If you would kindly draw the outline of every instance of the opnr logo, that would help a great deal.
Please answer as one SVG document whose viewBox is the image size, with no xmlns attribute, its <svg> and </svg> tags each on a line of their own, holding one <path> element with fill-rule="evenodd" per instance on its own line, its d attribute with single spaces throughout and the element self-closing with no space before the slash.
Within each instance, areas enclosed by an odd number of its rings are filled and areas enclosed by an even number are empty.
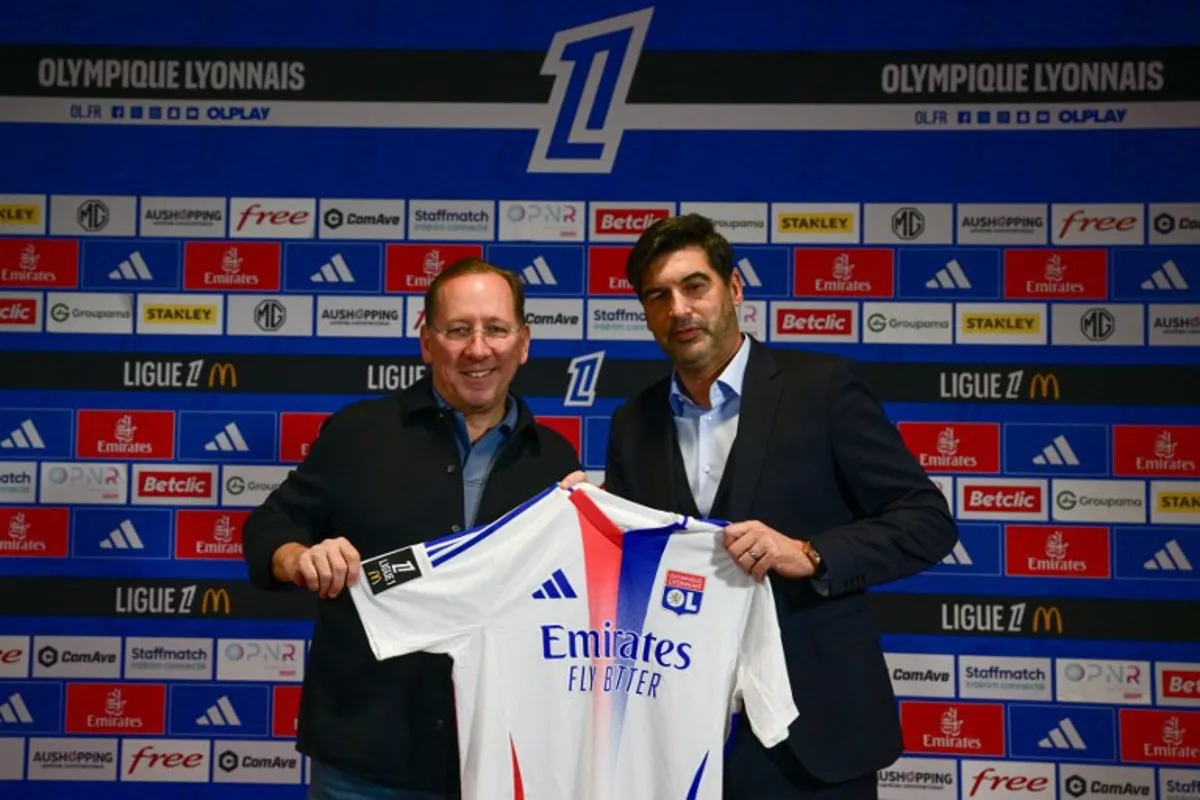
<svg viewBox="0 0 1200 800">
<path fill-rule="evenodd" d="M 209 388 L 214 388 L 214 386 L 234 388 L 237 388 L 238 382 L 236 367 L 232 363 L 226 362 L 214 362 L 209 369 L 207 379 L 207 384 Z"/>
<path fill-rule="evenodd" d="M 529 172 L 558 173 L 610 173 L 625 126 L 625 103 L 653 12 L 652 7 L 557 32 L 547 52 L 540 74 L 555 78 L 549 103 L 551 112 L 539 130 L 528 167 Z"/>
<path fill-rule="evenodd" d="M 1053 374 L 1036 373 L 1032 376 L 1028 391 L 1028 398 L 1033 399 L 1039 397 L 1045 399 L 1049 399 L 1052 394 L 1054 400 L 1060 399 L 1060 385 L 1057 376 Z"/>
<path fill-rule="evenodd" d="M 1043 632 L 1048 633 L 1052 631 L 1059 634 L 1063 633 L 1063 620 L 1061 612 L 1057 606 L 1038 606 L 1032 616 L 1032 629 L 1033 633 Z"/>
<path fill-rule="evenodd" d="M 207 615 L 211 612 L 213 614 L 221 613 L 225 616 L 229 616 L 231 612 L 231 603 L 229 594 L 227 590 L 223 588 L 214 589 L 212 588 L 206 588 L 202 596 L 201 614 Z"/>
</svg>

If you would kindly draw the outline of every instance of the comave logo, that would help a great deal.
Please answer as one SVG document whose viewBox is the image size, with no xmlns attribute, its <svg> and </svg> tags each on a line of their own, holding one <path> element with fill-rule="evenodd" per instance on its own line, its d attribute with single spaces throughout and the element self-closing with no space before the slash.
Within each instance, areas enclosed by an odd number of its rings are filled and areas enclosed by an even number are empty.
<svg viewBox="0 0 1200 800">
<path fill-rule="evenodd" d="M 1062 718 L 1057 726 L 1049 731 L 1047 736 L 1038 741 L 1039 748 L 1052 749 L 1087 750 L 1087 745 L 1069 718 Z"/>
<path fill-rule="evenodd" d="M 971 289 L 972 285 L 957 260 L 952 259 L 929 280 L 925 284 L 925 288 L 936 289 Z"/>
<path fill-rule="evenodd" d="M 33 718 L 19 693 L 13 693 L 0 707 L 0 722 L 7 724 L 28 724 L 34 722 Z"/>
<path fill-rule="evenodd" d="M 531 595 L 533 599 L 577 599 L 577 594 L 561 569 L 557 569 L 543 584 L 541 588 L 535 591 Z"/>
<path fill-rule="evenodd" d="M 211 452 L 249 452 L 249 447 L 235 423 L 231 422 L 225 426 L 223 430 L 217 434 L 215 438 L 206 444 L 204 450 Z"/>
<path fill-rule="evenodd" d="M 1032 463 L 1036 465 L 1077 466 L 1081 463 L 1064 435 L 1059 435 L 1054 438 L 1050 444 L 1044 447 L 1041 453 L 1033 457 Z"/>
<path fill-rule="evenodd" d="M 962 565 L 964 566 L 973 565 L 973 561 L 960 539 L 954 546 L 951 552 L 942 559 L 942 563 L 948 565 Z"/>
<path fill-rule="evenodd" d="M 32 420 L 26 419 L 2 441 L 0 441 L 0 448 L 7 449 L 45 449 L 46 446 Z"/>
<path fill-rule="evenodd" d="M 145 546 L 131 520 L 127 519 L 120 523 L 118 527 L 114 529 L 100 542 L 99 547 L 106 550 L 117 549 L 122 550 L 126 549 L 143 550 Z"/>
<path fill-rule="evenodd" d="M 331 259 L 310 276 L 310 281 L 316 283 L 354 283 L 354 277 L 343 257 L 340 253 L 335 253 Z"/>
<path fill-rule="evenodd" d="M 534 260 L 532 264 L 526 266 L 521 273 L 521 278 L 526 284 L 533 285 L 557 285 L 557 281 L 548 263 L 543 257 L 539 255 Z"/>
<path fill-rule="evenodd" d="M 108 279 L 115 280 L 149 281 L 154 279 L 139 251 L 134 251 L 127 259 L 123 261 L 114 269 L 108 273 Z"/>
<path fill-rule="evenodd" d="M 1144 562 L 1144 569 L 1154 571 L 1160 570 L 1169 571 L 1192 571 L 1193 567 L 1187 556 L 1183 551 L 1177 540 L 1172 539 L 1156 552 L 1153 557 Z"/>
<path fill-rule="evenodd" d="M 1146 280 L 1141 284 L 1141 288 L 1147 290 L 1187 290 L 1189 286 L 1173 260 L 1168 260 Z"/>
<path fill-rule="evenodd" d="M 736 269 L 744 284 L 749 287 L 754 288 L 759 288 L 763 285 L 761 280 L 752 264 L 748 258 L 742 258 L 737 262 Z"/>
<path fill-rule="evenodd" d="M 202 726 L 223 726 L 236 727 L 242 724 L 228 696 L 222 695 L 218 700 L 196 719 L 195 724 Z"/>
</svg>

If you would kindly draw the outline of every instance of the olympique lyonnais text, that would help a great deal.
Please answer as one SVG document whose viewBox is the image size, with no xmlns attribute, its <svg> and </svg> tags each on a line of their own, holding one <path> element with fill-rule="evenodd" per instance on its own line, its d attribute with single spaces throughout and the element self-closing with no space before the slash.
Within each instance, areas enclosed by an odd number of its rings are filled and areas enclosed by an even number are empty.
<svg viewBox="0 0 1200 800">
<path fill-rule="evenodd" d="M 1082 92 L 1157 92 L 1164 87 L 1164 64 L 1160 61 L 1139 61 L 1135 62 L 1049 63 L 1024 63 L 887 64 L 882 68 L 881 85 L 887 94 L 959 93 L 1031 93 Z"/>
<path fill-rule="evenodd" d="M 305 89 L 305 65 L 301 62 L 247 61 L 198 61 L 122 59 L 42 58 L 38 64 L 38 82 L 41 87 L 71 88 L 201 90 L 253 91 L 258 90 L 299 91 Z"/>
<path fill-rule="evenodd" d="M 659 637 L 650 632 L 638 632 L 616 628 L 606 619 L 602 629 L 588 629 L 570 630 L 561 625 L 541 625 L 542 655 L 545 660 L 576 659 L 615 660 L 641 663 L 666 669 L 685 670 L 691 666 L 692 643 Z M 581 692 L 623 692 L 656 697 L 662 678 L 661 672 L 641 667 L 635 664 L 607 664 L 598 679 L 596 665 L 570 664 L 567 676 L 567 690 Z"/>
</svg>

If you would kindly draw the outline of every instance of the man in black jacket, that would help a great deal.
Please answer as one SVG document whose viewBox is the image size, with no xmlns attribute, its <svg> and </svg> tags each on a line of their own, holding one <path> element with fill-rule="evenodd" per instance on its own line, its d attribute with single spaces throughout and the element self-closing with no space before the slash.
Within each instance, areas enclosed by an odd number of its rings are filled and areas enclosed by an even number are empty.
<svg viewBox="0 0 1200 800">
<path fill-rule="evenodd" d="M 328 418 L 307 457 L 249 518 L 244 527 L 244 550 L 252 583 L 267 590 L 303 586 L 320 596 L 300 705 L 297 749 L 314 759 L 308 800 L 410 800 L 457 797 L 459 769 L 450 664 L 447 656 L 420 653 L 376 662 L 348 592 L 342 590 L 358 576 L 361 558 L 494 521 L 550 485 L 581 469 L 574 449 L 562 436 L 535 422 L 526 404 L 508 392 L 513 376 L 528 357 L 530 334 L 524 320 L 523 288 L 515 275 L 479 261 L 465 259 L 446 268 L 427 289 L 421 351 L 431 373 L 398 395 L 354 403 Z"/>
<path fill-rule="evenodd" d="M 766 347 L 739 331 L 736 306 L 742 302 L 742 286 L 729 244 L 703 216 L 691 215 L 658 222 L 642 235 L 629 257 L 625 274 L 644 305 L 647 325 L 673 364 L 673 375 L 645 390 L 614 412 L 605 474 L 608 491 L 655 508 L 728 520 L 723 542 L 729 554 L 746 572 L 772 581 L 789 675 L 799 716 L 786 743 L 765 750 L 743 722 L 734 732 L 725 769 L 726 800 L 866 800 L 877 796 L 876 771 L 897 759 L 903 747 L 894 698 L 865 589 L 918 572 L 940 560 L 956 543 L 957 531 L 941 492 L 931 483 L 848 360 L 825 355 Z"/>
</svg>

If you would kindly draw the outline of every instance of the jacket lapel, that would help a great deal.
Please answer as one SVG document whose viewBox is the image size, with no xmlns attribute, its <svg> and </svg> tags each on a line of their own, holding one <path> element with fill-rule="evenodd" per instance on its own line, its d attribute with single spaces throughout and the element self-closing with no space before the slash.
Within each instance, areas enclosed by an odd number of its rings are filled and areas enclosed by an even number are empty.
<svg viewBox="0 0 1200 800">
<path fill-rule="evenodd" d="M 736 465 L 730 487 L 729 510 L 730 522 L 736 522 L 749 518 L 768 448 L 782 390 L 780 371 L 770 351 L 756 340 L 751 339 L 751 349 L 743 381 L 737 436 L 731 452 L 730 462 Z"/>
<path fill-rule="evenodd" d="M 675 423 L 668 398 L 670 385 L 668 380 L 649 403 L 650 413 L 644 417 L 644 426 L 636 432 L 639 440 L 636 450 L 646 453 L 636 467 L 642 492 L 637 492 L 637 499 L 645 505 L 682 514 L 698 515 L 678 446 Z"/>
</svg>

